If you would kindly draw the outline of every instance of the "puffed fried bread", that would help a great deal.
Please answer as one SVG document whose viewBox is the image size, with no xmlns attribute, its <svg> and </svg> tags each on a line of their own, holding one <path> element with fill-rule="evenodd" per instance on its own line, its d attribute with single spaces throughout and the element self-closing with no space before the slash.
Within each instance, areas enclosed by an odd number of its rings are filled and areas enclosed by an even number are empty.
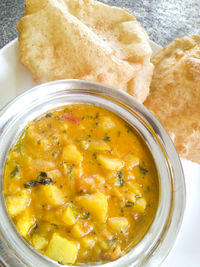
<svg viewBox="0 0 200 267">
<path fill-rule="evenodd" d="M 106 5 L 97 1 L 89 0 L 26 0 L 26 11 L 22 18 L 18 22 L 17 27 L 19 35 L 19 43 L 20 59 L 22 63 L 32 74 L 33 78 L 37 83 L 41 83 L 56 80 L 74 78 L 100 82 L 118 89 L 126 91 L 143 103 L 149 93 L 149 86 L 152 78 L 153 66 L 150 60 L 152 52 L 147 34 L 134 16 L 123 9 Z"/>
<path fill-rule="evenodd" d="M 186 37 L 176 40 L 164 48 L 153 57 L 152 62 L 155 67 L 150 89 L 150 94 L 144 103 L 146 107 L 150 109 L 161 122 L 169 133 L 181 157 L 182 157 L 195 162 L 200 163 L 200 35 L 193 35 L 195 36 Z"/>
</svg>

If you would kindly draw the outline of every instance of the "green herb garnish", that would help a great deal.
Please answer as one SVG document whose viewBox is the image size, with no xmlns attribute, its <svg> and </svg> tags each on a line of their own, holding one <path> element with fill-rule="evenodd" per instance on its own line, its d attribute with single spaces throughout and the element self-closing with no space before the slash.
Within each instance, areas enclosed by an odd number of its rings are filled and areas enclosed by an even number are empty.
<svg viewBox="0 0 200 267">
<path fill-rule="evenodd" d="M 70 176 L 71 175 L 73 170 L 73 166 L 70 166 L 69 168 L 68 175 Z"/>
<path fill-rule="evenodd" d="M 50 224 L 55 227 L 57 229 L 59 229 L 59 225 L 52 223 Z"/>
<path fill-rule="evenodd" d="M 32 228 L 33 230 L 34 228 L 34 230 L 38 228 L 38 225 L 36 221 Z"/>
<path fill-rule="evenodd" d="M 82 219 L 88 219 L 90 217 L 90 213 L 89 212 L 85 212 L 84 214 L 83 212 Z"/>
<path fill-rule="evenodd" d="M 108 135 L 104 135 L 106 136 L 102 139 L 106 142 L 110 141 L 110 137 Z"/>
<path fill-rule="evenodd" d="M 42 171 L 39 175 L 38 177 L 46 178 L 47 177 L 47 173 Z"/>
<path fill-rule="evenodd" d="M 52 113 L 48 113 L 44 116 L 47 118 L 51 118 L 52 117 Z"/>
<path fill-rule="evenodd" d="M 127 201 L 125 205 L 125 207 L 132 207 L 134 204 L 134 202 Z"/>
<path fill-rule="evenodd" d="M 38 184 L 44 185 L 48 185 L 53 183 L 53 180 L 50 178 L 48 178 L 46 172 L 41 172 L 38 177 L 39 178 L 38 180 L 34 180 L 26 182 L 24 185 L 25 188 L 33 188 Z"/>
<path fill-rule="evenodd" d="M 26 188 L 32 188 L 36 186 L 37 182 L 38 181 L 30 181 L 24 184 L 25 189 Z"/>
<path fill-rule="evenodd" d="M 11 173 L 11 177 L 13 177 L 15 176 L 19 173 L 19 169 L 17 164 L 15 168 Z"/>
<path fill-rule="evenodd" d="M 150 192 L 151 191 L 150 186 L 147 186 L 146 188 L 147 192 Z"/>
<path fill-rule="evenodd" d="M 133 131 L 132 127 L 129 125 L 125 125 L 125 127 L 128 133 Z"/>
<path fill-rule="evenodd" d="M 120 170 L 119 172 L 118 170 L 117 175 L 120 181 L 120 186 L 123 186 L 125 182 L 123 178 L 123 174 Z"/>
<path fill-rule="evenodd" d="M 146 169 L 140 165 L 139 164 L 139 169 L 141 173 L 145 175 L 148 171 L 147 169 Z"/>
<path fill-rule="evenodd" d="M 50 178 L 42 178 L 42 179 L 35 181 L 39 184 L 46 185 L 48 185 L 53 183 L 53 180 Z"/>
</svg>

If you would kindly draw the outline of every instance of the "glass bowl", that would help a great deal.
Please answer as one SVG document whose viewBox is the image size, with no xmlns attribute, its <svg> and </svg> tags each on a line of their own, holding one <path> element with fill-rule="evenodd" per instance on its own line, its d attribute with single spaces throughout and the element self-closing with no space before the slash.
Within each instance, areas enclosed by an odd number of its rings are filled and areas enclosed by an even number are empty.
<svg viewBox="0 0 200 267">
<path fill-rule="evenodd" d="M 140 242 L 136 245 L 125 255 L 115 261 L 99 265 L 108 267 L 143 266 L 154 267 L 160 265 L 164 259 L 168 254 L 174 243 L 180 228 L 183 217 L 185 204 L 185 189 L 184 176 L 179 157 L 171 140 L 164 128 L 148 109 L 128 94 L 101 84 L 79 80 L 64 80 L 47 83 L 37 86 L 27 91 L 16 98 L 0 111 L 0 187 L 0 235 L 1 239 L 0 244 L 2 261 L 10 266 L 20 266 L 27 265 L 33 267 L 38 266 L 42 267 L 47 266 L 59 266 L 60 264 L 43 255 L 38 252 L 21 237 L 16 230 L 8 214 L 6 209 L 3 191 L 3 178 L 5 161 L 9 150 L 28 121 L 32 120 L 41 114 L 51 109 L 69 104 L 77 104 L 81 103 L 97 105 L 105 108 L 115 113 L 133 126 L 149 148 L 156 164 L 159 178 L 159 202 L 157 212 L 153 222 L 150 228 Z"/>
</svg>

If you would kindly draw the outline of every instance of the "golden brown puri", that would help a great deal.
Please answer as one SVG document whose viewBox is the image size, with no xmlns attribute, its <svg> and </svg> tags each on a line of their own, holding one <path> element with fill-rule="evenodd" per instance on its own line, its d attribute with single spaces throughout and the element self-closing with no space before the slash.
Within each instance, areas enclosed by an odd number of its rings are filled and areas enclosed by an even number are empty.
<svg viewBox="0 0 200 267">
<path fill-rule="evenodd" d="M 161 50 L 152 60 L 155 67 L 150 90 L 150 94 L 144 104 L 154 113 L 168 131 L 181 157 L 200 163 L 200 36 L 194 35 L 195 36 L 186 37 L 176 40 Z"/>
<path fill-rule="evenodd" d="M 153 70 L 153 65 L 149 62 L 152 52 L 147 34 L 137 21 L 135 17 L 123 9 L 106 5 L 97 1 L 89 0 L 26 0 L 26 11 L 24 15 L 17 24 L 17 28 L 19 33 L 19 48 L 21 61 L 31 72 L 34 80 L 39 83 L 62 79 L 75 78 L 100 82 L 118 89 L 123 90 L 136 97 L 139 101 L 143 102 L 146 98 L 148 94 Z"/>
</svg>

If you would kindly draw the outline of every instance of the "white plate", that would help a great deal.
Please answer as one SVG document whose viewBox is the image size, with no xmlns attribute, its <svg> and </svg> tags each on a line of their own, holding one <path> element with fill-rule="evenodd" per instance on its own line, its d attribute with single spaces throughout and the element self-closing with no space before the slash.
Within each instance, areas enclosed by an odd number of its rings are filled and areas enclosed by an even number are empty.
<svg viewBox="0 0 200 267">
<path fill-rule="evenodd" d="M 199 228 L 200 224 L 200 203 L 199 199 L 200 191 L 200 165 L 194 163 L 186 160 L 181 160 L 182 162 L 185 175 L 187 196 L 185 213 L 182 226 L 174 247 L 162 265 L 162 267 L 183 267 L 185 266 L 200 267 L 200 232 Z M 0 50 L 0 108 L 16 96 L 35 85 L 29 72 L 26 68 L 22 66 L 19 60 L 18 45 L 17 39 L 16 39 Z M 162 48 L 156 44 L 151 42 L 152 49 L 154 54 Z"/>
</svg>

